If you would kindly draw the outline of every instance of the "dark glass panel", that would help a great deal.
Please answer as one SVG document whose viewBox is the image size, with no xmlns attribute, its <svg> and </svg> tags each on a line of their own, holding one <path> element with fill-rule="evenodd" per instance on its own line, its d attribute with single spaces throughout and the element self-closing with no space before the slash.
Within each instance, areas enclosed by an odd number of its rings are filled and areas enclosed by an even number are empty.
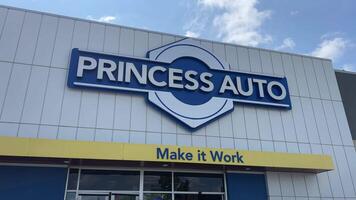
<svg viewBox="0 0 356 200">
<path fill-rule="evenodd" d="M 139 191 L 139 185 L 140 173 L 137 171 L 121 171 L 101 170 L 81 170 L 79 189 L 82 190 L 116 190 L 135 191 Z"/>
<path fill-rule="evenodd" d="M 205 194 L 175 194 L 175 200 L 223 200 L 223 195 L 219 195 Z"/>
<path fill-rule="evenodd" d="M 174 176 L 174 185 L 175 191 L 185 191 L 206 192 L 224 192 L 224 182 L 223 175 L 221 174 L 210 174 L 188 173 L 175 173 Z"/>
<path fill-rule="evenodd" d="M 67 189 L 70 190 L 75 190 L 77 189 L 78 173 L 79 170 L 77 169 L 70 169 L 68 177 L 68 182 Z"/>
<path fill-rule="evenodd" d="M 143 200 L 171 200 L 172 198 L 171 194 L 156 194 L 158 193 L 152 194 L 147 194 L 149 193 L 145 194 L 144 193 Z"/>
<path fill-rule="evenodd" d="M 144 191 L 171 191 L 172 189 L 172 176 L 171 172 L 144 172 Z"/>
</svg>

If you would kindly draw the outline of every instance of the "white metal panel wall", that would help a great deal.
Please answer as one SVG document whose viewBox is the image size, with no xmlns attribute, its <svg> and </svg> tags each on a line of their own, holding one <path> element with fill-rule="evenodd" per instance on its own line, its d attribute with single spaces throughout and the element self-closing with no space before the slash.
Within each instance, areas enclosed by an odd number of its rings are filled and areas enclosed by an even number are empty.
<svg viewBox="0 0 356 200">
<path fill-rule="evenodd" d="M 330 154 L 333 158 L 337 167 L 334 171 L 316 174 L 266 172 L 270 199 L 356 199 L 356 155 L 352 142 L 343 106 L 331 62 L 327 60 L 266 50 L 195 39 L 195 41 L 229 63 L 231 70 L 260 73 L 287 77 L 292 103 L 292 110 L 285 110 L 236 104 L 233 112 L 222 117 L 193 132 L 184 128 L 180 123 L 148 104 L 143 95 L 89 90 L 70 89 L 65 85 L 71 48 L 79 48 L 107 53 L 144 57 L 148 50 L 181 39 L 183 37 L 82 20 L 5 7 L 0 8 L 0 135 L 7 136 L 92 141 L 180 145 L 189 146 L 246 149 L 261 151 L 270 151 L 298 153 Z"/>
</svg>

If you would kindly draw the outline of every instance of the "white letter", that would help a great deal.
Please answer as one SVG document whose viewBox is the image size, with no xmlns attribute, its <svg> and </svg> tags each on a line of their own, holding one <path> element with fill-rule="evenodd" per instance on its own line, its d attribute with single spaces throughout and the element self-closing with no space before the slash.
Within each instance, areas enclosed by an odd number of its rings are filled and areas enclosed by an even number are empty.
<svg viewBox="0 0 356 200">
<path fill-rule="evenodd" d="M 147 65 L 144 65 L 143 63 L 141 73 L 141 75 L 138 71 L 135 65 L 132 63 L 127 62 L 126 65 L 125 82 L 131 82 L 131 73 L 133 73 L 135 77 L 140 84 L 146 84 L 147 82 Z"/>
<path fill-rule="evenodd" d="M 151 67 L 148 72 L 148 78 L 150 82 L 154 85 L 159 87 L 163 87 L 167 85 L 168 84 L 164 81 L 156 81 L 154 77 L 154 73 L 157 71 L 165 72 L 166 70 L 167 69 L 161 66 L 153 66 L 155 67 Z"/>
<path fill-rule="evenodd" d="M 183 85 L 178 83 L 175 83 L 175 81 L 182 81 L 182 76 L 183 70 L 179 69 L 171 68 L 169 70 L 169 87 L 176 88 L 183 88 Z M 177 76 L 178 75 L 179 75 L 181 76 Z"/>
<path fill-rule="evenodd" d="M 119 60 L 118 68 L 117 81 L 123 82 L 121 81 L 123 81 L 124 71 L 124 62 L 120 61 Z"/>
<path fill-rule="evenodd" d="M 272 81 L 267 84 L 267 90 L 270 96 L 274 99 L 279 100 L 283 100 L 286 96 L 286 88 L 280 83 L 276 81 Z M 281 94 L 278 96 L 273 93 L 272 88 L 274 86 L 278 86 L 281 90 Z"/>
<path fill-rule="evenodd" d="M 230 76 L 227 75 L 227 77 L 226 75 L 221 86 L 219 93 L 224 93 L 226 89 L 227 90 L 231 90 L 234 94 L 236 94 L 237 96 L 238 92 Z"/>
<path fill-rule="evenodd" d="M 200 74 L 200 81 L 201 81 L 207 85 L 208 86 L 201 86 L 200 89 L 205 92 L 209 92 L 213 91 L 214 87 L 213 83 L 207 78 L 211 78 L 213 76 L 212 74 L 207 72 L 204 72 Z"/>
<path fill-rule="evenodd" d="M 247 78 L 248 90 L 246 91 L 245 92 L 242 88 L 242 84 L 241 79 L 240 77 L 236 77 L 236 79 L 237 89 L 240 94 L 244 96 L 251 96 L 253 92 L 252 80 L 251 78 Z"/>
<path fill-rule="evenodd" d="M 263 84 L 265 84 L 268 82 L 266 80 L 258 79 L 253 79 L 253 83 L 254 82 L 258 84 L 259 91 L 259 95 L 260 97 L 264 97 Z"/>
<path fill-rule="evenodd" d="M 99 59 L 98 70 L 97 75 L 97 79 L 103 79 L 103 76 L 104 72 L 105 72 L 109 79 L 109 80 L 114 81 L 115 81 L 115 78 L 112 72 L 116 70 L 117 66 L 116 67 L 116 63 L 111 60 L 103 59 Z M 105 64 L 109 65 L 110 67 L 105 68 Z"/>
<path fill-rule="evenodd" d="M 197 80 L 193 78 L 195 75 L 196 77 L 197 73 L 196 71 L 188 70 L 190 71 L 186 71 L 185 75 L 185 79 L 189 82 L 193 84 L 192 85 L 188 84 L 185 85 L 185 88 L 189 90 L 196 90 L 199 86 L 199 84 Z M 193 75 L 193 77 L 192 76 L 190 75 Z"/>
<path fill-rule="evenodd" d="M 90 57 L 81 56 L 79 57 L 77 73 L 77 77 L 83 77 L 83 71 L 86 70 L 92 70 L 96 68 L 97 66 L 97 61 L 94 59 Z M 85 64 L 88 63 L 90 64 Z"/>
</svg>

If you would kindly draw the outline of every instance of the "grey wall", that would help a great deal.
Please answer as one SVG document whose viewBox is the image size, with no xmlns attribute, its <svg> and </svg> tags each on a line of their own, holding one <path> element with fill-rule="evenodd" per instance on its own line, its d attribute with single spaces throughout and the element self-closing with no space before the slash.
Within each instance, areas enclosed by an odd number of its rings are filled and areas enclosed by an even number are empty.
<svg viewBox="0 0 356 200">
<path fill-rule="evenodd" d="M 347 72 L 339 71 L 335 71 L 341 95 L 345 110 L 348 122 L 351 132 L 353 140 L 356 140 L 356 73 Z"/>
<path fill-rule="evenodd" d="M 144 57 L 148 50 L 182 38 L 179 36 L 48 14 L 5 7 L 0 7 L 0 136 L 115 142 L 155 144 L 170 144 L 174 145 L 245 149 L 259 151 L 322 154 L 333 156 L 336 169 L 332 171 L 318 174 L 267 172 L 268 191 L 271 199 L 356 199 L 356 155 L 331 61 L 324 59 L 197 39 L 198 43 L 229 63 L 232 70 L 286 76 L 291 94 L 292 110 L 285 110 L 235 104 L 235 110 L 195 132 L 189 132 L 178 123 L 147 104 L 143 95 L 71 89 L 66 86 L 66 76 L 68 69 L 70 50 L 74 48 L 110 53 Z"/>
</svg>

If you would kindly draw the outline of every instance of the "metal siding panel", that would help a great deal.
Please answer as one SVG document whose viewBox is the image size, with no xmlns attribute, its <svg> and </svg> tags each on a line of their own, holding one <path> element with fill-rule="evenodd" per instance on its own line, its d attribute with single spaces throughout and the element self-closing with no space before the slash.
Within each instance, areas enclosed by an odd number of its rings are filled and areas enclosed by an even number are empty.
<svg viewBox="0 0 356 200">
<path fill-rule="evenodd" d="M 39 67 L 33 66 L 32 69 L 30 79 L 28 84 L 28 88 L 24 106 L 23 109 L 22 117 L 21 122 L 26 123 L 36 123 L 36 124 L 40 123 L 42 109 L 44 101 L 45 95 L 46 85 L 48 77 L 49 72 L 49 68 L 43 67 Z"/>
<path fill-rule="evenodd" d="M 238 70 L 241 71 L 246 72 L 250 72 L 251 70 L 249 60 L 248 50 L 247 48 L 238 46 L 237 48 L 238 60 Z"/>
<path fill-rule="evenodd" d="M 99 96 L 97 92 L 91 91 L 82 91 L 80 106 L 79 117 L 78 126 L 82 127 L 86 127 L 95 128 L 96 126 L 97 111 L 98 107 L 98 102 Z M 79 91 L 75 89 L 74 93 L 75 92 L 79 93 Z M 76 126 L 76 124 L 72 124 L 72 126 Z"/>
<path fill-rule="evenodd" d="M 32 64 L 35 52 L 36 44 L 40 28 L 41 20 L 41 15 L 39 14 L 27 12 L 25 15 L 25 19 L 24 20 L 22 29 L 16 54 L 15 59 L 16 63 L 17 62 L 28 64 Z"/>
<path fill-rule="evenodd" d="M 220 142 L 219 137 L 209 137 L 208 135 L 207 140 L 207 147 L 214 148 L 220 148 L 221 146 L 220 147 Z"/>
<path fill-rule="evenodd" d="M 287 152 L 287 147 L 285 142 L 274 142 L 275 152 Z"/>
<path fill-rule="evenodd" d="M 250 62 L 251 70 L 251 72 L 258 72 L 258 73 L 262 72 L 261 60 L 260 57 L 259 50 L 250 48 L 248 50 Z"/>
<path fill-rule="evenodd" d="M 299 148 L 297 143 L 291 143 L 287 142 L 286 144 L 287 148 L 287 152 L 290 153 L 299 153 Z"/>
<path fill-rule="evenodd" d="M 342 100 L 341 97 L 340 93 L 336 79 L 335 71 L 334 70 L 331 61 L 328 61 L 324 60 L 323 62 L 323 66 L 329 89 L 332 101 L 333 100 L 340 101 Z"/>
<path fill-rule="evenodd" d="M 76 140 L 83 141 L 94 141 L 95 129 L 85 128 L 78 128 L 77 131 Z"/>
<path fill-rule="evenodd" d="M 331 171 L 327 172 L 329 176 L 330 181 L 331 189 L 333 196 L 334 197 L 344 197 L 343 189 L 339 174 L 339 170 L 337 164 L 335 164 L 335 169 Z M 333 163 L 336 163 L 336 161 L 332 146 L 326 145 L 322 145 L 323 153 L 329 155 L 333 158 Z"/>
<path fill-rule="evenodd" d="M 238 66 L 237 55 L 237 51 L 235 46 L 231 45 L 225 45 L 226 57 L 226 63 L 227 61 L 230 65 L 230 69 L 235 70 L 237 70 Z"/>
<path fill-rule="evenodd" d="M 175 40 L 174 36 L 168 35 L 162 35 L 162 44 L 164 45 L 174 42 Z"/>
<path fill-rule="evenodd" d="M 306 127 L 308 135 L 309 142 L 312 143 L 319 143 L 320 145 L 320 140 L 316 124 L 312 106 L 311 99 L 307 98 L 301 98 L 301 103 L 303 111 Z"/>
<path fill-rule="evenodd" d="M 205 136 L 201 136 L 193 135 L 192 138 L 192 146 L 197 147 L 206 147 L 206 138 Z"/>
<path fill-rule="evenodd" d="M 25 98 L 29 78 L 31 69 L 31 66 L 27 65 L 19 64 L 14 64 L 11 75 L 10 80 L 7 91 L 6 97 L 3 105 L 3 109 L 1 114 L 1 121 L 12 122 L 19 122 L 21 116 Z"/>
<path fill-rule="evenodd" d="M 104 129 L 95 129 L 95 132 L 94 141 L 107 142 L 112 142 L 113 135 L 113 131 L 112 130 Z"/>
<path fill-rule="evenodd" d="M 248 149 L 254 151 L 260 151 L 262 150 L 261 143 L 259 140 L 250 140 L 248 139 L 247 141 L 248 145 Z"/>
<path fill-rule="evenodd" d="M 192 136 L 190 135 L 182 135 L 178 134 L 177 137 L 177 145 L 182 146 L 191 146 L 192 144 Z"/>
<path fill-rule="evenodd" d="M 60 18 L 58 24 L 58 28 L 55 41 L 52 59 L 51 62 L 51 66 L 67 69 L 69 64 L 69 59 L 71 51 L 71 44 L 73 35 L 74 27 L 74 21 L 69 19 L 64 18 Z"/>
<path fill-rule="evenodd" d="M 234 144 L 235 142 L 235 148 L 237 149 L 248 150 L 248 148 L 247 139 L 235 139 Z"/>
<path fill-rule="evenodd" d="M 271 53 L 272 62 L 274 74 L 279 76 L 283 76 L 285 75 L 284 71 L 283 66 L 282 58 L 280 53 L 272 52 Z"/>
<path fill-rule="evenodd" d="M 296 130 L 297 137 L 297 141 L 299 142 L 303 142 L 307 143 L 309 142 L 308 139 L 307 132 L 304 119 L 300 98 L 296 97 L 291 97 L 292 102 L 293 106 L 292 113 L 293 111 L 294 122 Z"/>
<path fill-rule="evenodd" d="M 60 125 L 67 126 L 77 126 L 78 122 L 80 106 L 81 102 L 81 93 L 76 90 L 71 88 L 65 87 L 64 92 L 64 94 L 62 102 L 62 107 L 60 119 Z"/>
<path fill-rule="evenodd" d="M 306 78 L 310 94 L 311 97 L 314 98 L 320 98 L 319 90 L 318 85 L 316 78 L 315 72 L 314 71 L 314 67 L 311 58 L 303 57 L 302 61 L 304 69 L 306 76 Z"/>
<path fill-rule="evenodd" d="M 304 174 L 304 178 L 306 183 L 307 193 L 309 197 L 320 197 L 319 187 L 318 184 L 317 175 L 315 174 Z"/>
<path fill-rule="evenodd" d="M 3 136 L 7 136 L 16 137 L 18 132 L 19 126 L 20 125 L 16 123 L 12 123 L 0 122 L 0 135 Z"/>
<path fill-rule="evenodd" d="M 119 53 L 125 55 L 131 55 L 131 57 L 134 53 L 134 31 L 131 29 L 125 28 L 121 28 L 120 35 L 120 40 Z"/>
<path fill-rule="evenodd" d="M 274 152 L 274 145 L 272 141 L 261 141 L 261 147 L 262 151 L 273 152 Z"/>
<path fill-rule="evenodd" d="M 147 113 L 146 102 L 144 98 L 140 96 L 132 96 L 131 116 L 131 119 L 130 130 L 141 131 L 145 131 L 147 126 L 146 125 Z"/>
<path fill-rule="evenodd" d="M 157 108 L 150 105 L 146 105 L 147 109 L 147 131 L 157 132 L 161 132 L 162 130 L 162 121 L 161 110 L 158 110 Z M 144 41 L 147 45 L 148 42 L 148 48 L 147 50 L 147 47 L 142 50 L 144 51 L 143 56 L 145 56 L 146 55 L 148 49 L 154 49 L 162 45 L 162 38 L 160 34 L 148 34 L 148 39 L 146 36 Z M 135 39 L 136 41 L 136 36 Z"/>
<path fill-rule="evenodd" d="M 119 50 L 120 29 L 119 27 L 118 27 L 106 25 L 105 28 L 105 35 L 104 48 L 104 52 L 116 54 L 118 54 Z"/>
<path fill-rule="evenodd" d="M 322 102 L 325 114 L 330 135 L 332 144 L 337 145 L 342 145 L 342 141 L 340 135 L 336 117 L 334 111 L 332 103 L 332 101 L 324 100 L 322 100 Z"/>
<path fill-rule="evenodd" d="M 99 128 L 113 129 L 114 118 L 115 104 L 115 94 L 109 93 L 104 93 L 104 92 L 99 94 L 98 108 L 97 117 L 96 127 Z"/>
<path fill-rule="evenodd" d="M 353 146 L 353 142 L 352 139 L 351 134 L 346 116 L 346 115 L 343 104 L 344 103 L 340 102 L 332 101 L 337 120 L 339 129 L 341 136 L 342 141 L 344 145 L 346 145 Z"/>
<path fill-rule="evenodd" d="M 322 103 L 320 99 L 312 99 L 312 107 L 314 111 L 316 118 L 315 116 L 316 123 L 318 130 L 321 144 L 331 144 L 331 140 L 329 132 L 325 115 Z"/>
<path fill-rule="evenodd" d="M 272 136 L 272 132 L 268 109 L 262 108 L 258 108 L 257 111 L 257 117 L 259 128 L 260 139 L 263 140 L 272 140 L 273 138 Z"/>
<path fill-rule="evenodd" d="M 65 87 L 66 71 L 62 69 L 51 68 L 49 72 L 45 95 L 43 109 L 42 107 L 41 123 L 46 124 L 54 125 L 58 125 L 59 124 L 62 105 L 63 99 L 64 89 Z"/>
<path fill-rule="evenodd" d="M 87 49 L 88 45 L 88 42 L 90 25 L 88 22 L 80 21 L 75 21 L 73 34 L 72 43 L 72 48 L 76 48 Z"/>
<path fill-rule="evenodd" d="M 51 61 L 53 52 L 55 39 L 58 25 L 58 18 L 53 16 L 43 15 L 42 17 L 41 26 L 37 42 L 37 44 L 34 58 L 33 63 L 37 65 L 50 66 Z"/>
<path fill-rule="evenodd" d="M 137 144 L 145 144 L 145 136 L 146 136 L 144 132 L 142 132 L 130 131 L 130 143 Z"/>
<path fill-rule="evenodd" d="M 260 138 L 259 134 L 257 118 L 256 109 L 253 107 L 246 107 L 248 106 L 244 107 L 244 111 L 246 127 L 247 137 L 249 139 L 258 139 Z"/>
<path fill-rule="evenodd" d="M 162 134 L 162 144 L 165 145 L 176 145 L 177 143 L 177 135 L 175 134 Z"/>
<path fill-rule="evenodd" d="M 58 135 L 57 134 L 57 139 L 64 140 L 75 140 L 76 134 L 76 128 L 70 127 L 63 127 L 59 126 Z"/>
<path fill-rule="evenodd" d="M 320 192 L 320 196 L 323 197 L 331 197 L 332 195 L 329 180 L 328 172 L 322 172 L 324 173 L 320 173 L 316 174 L 319 187 Z M 312 144 L 311 146 L 312 154 L 323 154 L 321 145 Z"/>
<path fill-rule="evenodd" d="M 116 142 L 129 143 L 129 133 L 128 131 L 114 130 L 113 133 L 113 142 Z"/>
<path fill-rule="evenodd" d="M 90 23 L 89 39 L 88 44 L 88 50 L 91 50 L 98 51 L 102 52 L 104 47 L 105 28 L 105 26 L 104 25 L 96 23 Z"/>
<path fill-rule="evenodd" d="M 8 8 L 0 7 L 0 36 L 1 38 L 1 34 L 5 23 L 6 17 L 7 19 Z"/>
<path fill-rule="evenodd" d="M 244 112 L 244 107 L 241 105 L 235 105 L 234 111 L 232 113 L 232 122 L 234 133 L 234 137 L 237 138 L 247 138 L 246 134 L 246 130 Z M 208 129 L 207 130 L 208 132 Z"/>
<path fill-rule="evenodd" d="M 288 173 L 280 173 L 280 176 L 279 176 L 281 188 L 282 196 L 295 196 L 293 184 L 291 175 Z"/>
<path fill-rule="evenodd" d="M 266 177 L 268 190 L 268 194 L 271 196 L 281 196 L 281 189 L 279 179 L 279 174 L 275 172 L 266 172 Z"/>
<path fill-rule="evenodd" d="M 285 138 L 286 141 L 292 142 L 296 142 L 297 140 L 296 132 L 293 119 L 292 111 L 288 110 L 283 110 L 285 111 L 281 111 L 281 115 L 283 127 Z"/>
<path fill-rule="evenodd" d="M 37 138 L 38 135 L 39 125 L 27 124 L 20 124 L 19 130 L 18 133 L 18 137 L 31 138 Z"/>
<path fill-rule="evenodd" d="M 115 115 L 114 120 L 115 118 L 114 125 L 114 129 L 128 130 L 130 129 L 131 113 L 131 96 L 127 94 L 119 94 L 121 95 L 116 95 L 115 110 Z"/>
<path fill-rule="evenodd" d="M 232 149 L 236 148 L 234 146 L 234 140 L 232 138 L 220 137 L 221 144 L 221 148 Z"/>
<path fill-rule="evenodd" d="M 349 168 L 350 169 L 351 177 L 353 181 L 354 190 L 356 191 L 356 159 L 355 160 L 356 156 L 355 148 L 353 147 L 344 147 L 344 149 Z"/>
<path fill-rule="evenodd" d="M 283 127 L 281 115 L 281 112 L 277 110 L 273 109 L 269 110 L 269 115 L 271 124 L 272 136 L 273 140 L 276 141 L 285 141 L 285 139 Z"/>
<path fill-rule="evenodd" d="M 38 133 L 38 138 L 52 139 L 56 139 L 57 138 L 58 130 L 58 126 L 41 125 L 40 125 Z"/>
<path fill-rule="evenodd" d="M 135 30 L 134 33 L 134 55 L 137 57 L 145 57 L 146 54 L 148 49 L 149 49 L 148 43 L 149 39 L 148 38 L 148 34 L 147 32 Z"/>
<path fill-rule="evenodd" d="M 324 99 L 330 99 L 330 95 L 327 82 L 327 79 L 326 79 L 322 63 L 323 62 L 319 59 L 314 59 L 312 60 L 313 62 L 314 69 L 316 76 L 316 80 L 318 84 L 319 92 L 321 98 Z"/>
<path fill-rule="evenodd" d="M 264 50 L 260 50 L 261 63 L 262 67 L 262 71 L 265 75 L 266 74 L 272 75 L 273 73 L 273 68 L 271 55 L 269 51 Z"/>
<path fill-rule="evenodd" d="M 161 144 L 161 133 L 146 133 L 146 144 Z"/>
<path fill-rule="evenodd" d="M 219 128 L 220 136 L 225 137 L 233 137 L 233 131 L 232 118 L 232 114 L 230 113 L 220 118 L 219 119 Z"/>
<path fill-rule="evenodd" d="M 213 42 L 213 48 L 212 50 L 215 56 L 217 56 L 217 58 L 224 61 L 226 60 L 225 45 L 220 43 L 217 43 Z"/>
<path fill-rule="evenodd" d="M 5 100 L 7 89 L 11 73 L 12 69 L 12 63 L 4 62 L 0 62 L 0 113 L 1 113 L 3 108 L 3 104 Z"/>
<path fill-rule="evenodd" d="M 207 124 L 206 129 L 206 135 L 209 136 L 219 136 L 219 122 L 220 121 L 216 120 L 214 121 L 213 121 Z M 181 124 L 176 125 L 178 126 Z"/>
<path fill-rule="evenodd" d="M 288 83 L 288 86 L 290 94 L 291 95 L 299 96 L 299 92 L 297 80 L 296 75 L 293 64 L 291 55 L 286 54 L 282 54 L 282 58 L 285 75 Z"/>
<path fill-rule="evenodd" d="M 345 197 L 355 197 L 356 195 L 352 179 L 351 173 L 350 173 L 347 159 L 345 155 L 344 148 L 343 146 L 333 146 L 333 148 L 335 156 L 335 165 L 337 165 L 339 174 L 343 189 Z"/>
<path fill-rule="evenodd" d="M 165 133 L 176 133 L 177 131 L 177 126 L 175 122 L 172 118 L 168 117 L 168 115 L 163 113 L 162 114 L 162 132 Z"/>
<path fill-rule="evenodd" d="M 307 191 L 306 185 L 304 177 L 304 174 L 300 173 L 294 173 L 292 174 L 292 178 L 294 189 L 294 191 L 296 196 L 308 196 Z"/>
<path fill-rule="evenodd" d="M 14 59 L 17 48 L 20 35 L 24 19 L 25 12 L 17 10 L 9 9 L 7 15 L 5 23 L 3 28 L 0 40 L 0 60 L 3 61 L 13 61 Z"/>
<path fill-rule="evenodd" d="M 300 96 L 307 97 L 309 97 L 309 89 L 307 83 L 306 76 L 304 70 L 301 56 L 292 56 L 292 61 L 295 72 L 297 84 L 299 91 Z"/>
</svg>

